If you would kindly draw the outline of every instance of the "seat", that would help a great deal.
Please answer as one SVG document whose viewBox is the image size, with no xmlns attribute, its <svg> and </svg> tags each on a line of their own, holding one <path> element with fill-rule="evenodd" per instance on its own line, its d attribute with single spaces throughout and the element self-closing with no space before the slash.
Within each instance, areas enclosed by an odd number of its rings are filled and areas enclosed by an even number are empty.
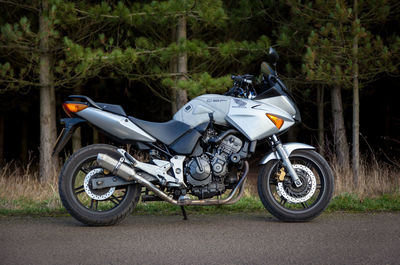
<svg viewBox="0 0 400 265">
<path fill-rule="evenodd" d="M 182 122 L 174 120 L 171 120 L 167 122 L 161 123 L 151 122 L 142 120 L 129 116 L 128 118 L 135 124 L 142 129 L 158 140 L 167 145 L 169 145 L 189 130 L 190 130 L 190 126 Z"/>
</svg>

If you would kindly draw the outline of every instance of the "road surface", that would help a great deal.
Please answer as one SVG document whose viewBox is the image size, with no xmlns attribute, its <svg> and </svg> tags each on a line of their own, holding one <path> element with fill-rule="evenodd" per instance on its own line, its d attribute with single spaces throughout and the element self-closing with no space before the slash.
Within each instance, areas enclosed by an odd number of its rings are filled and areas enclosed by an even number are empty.
<svg viewBox="0 0 400 265">
<path fill-rule="evenodd" d="M 337 213 L 324 214 L 310 223 L 281 223 L 266 214 L 234 215 L 189 215 L 189 221 L 183 221 L 181 216 L 130 216 L 120 225 L 109 227 L 85 227 L 71 217 L 37 218 L 24 217 L 12 218 L 6 217 L 0 218 L 0 264 L 400 264 L 400 213 L 358 214 Z"/>
</svg>

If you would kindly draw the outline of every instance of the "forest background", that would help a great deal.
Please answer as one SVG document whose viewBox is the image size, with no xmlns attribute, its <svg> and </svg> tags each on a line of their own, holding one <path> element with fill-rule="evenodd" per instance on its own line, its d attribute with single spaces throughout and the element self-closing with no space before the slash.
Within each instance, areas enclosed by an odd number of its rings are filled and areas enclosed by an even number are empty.
<svg viewBox="0 0 400 265">
<path fill-rule="evenodd" d="M 394 0 L 280 1 L 257 0 L 253 1 L 184 0 L 166 1 L 90 1 L 38 0 L 30 1 L 0 0 L 0 144 L 1 178 L 4 183 L 11 178 L 31 178 L 45 184 L 53 181 L 63 161 L 72 151 L 92 143 L 111 141 L 88 126 L 75 133 L 71 142 L 58 158 L 51 157 L 51 150 L 62 127 L 58 120 L 66 116 L 60 105 L 71 94 L 87 95 L 96 101 L 122 105 L 128 115 L 151 121 L 167 121 L 188 100 L 205 93 L 224 93 L 232 84 L 230 74 L 260 74 L 260 63 L 267 60 L 270 45 L 280 54 L 277 71 L 291 91 L 301 111 L 303 123 L 290 130 L 284 137 L 286 141 L 298 141 L 314 145 L 327 157 L 336 174 L 337 192 L 355 192 L 373 195 L 399 191 L 400 170 L 400 110 L 397 97 L 400 84 L 399 68 L 400 60 L 400 2 Z M 259 147 L 259 157 L 267 149 Z"/>
</svg>

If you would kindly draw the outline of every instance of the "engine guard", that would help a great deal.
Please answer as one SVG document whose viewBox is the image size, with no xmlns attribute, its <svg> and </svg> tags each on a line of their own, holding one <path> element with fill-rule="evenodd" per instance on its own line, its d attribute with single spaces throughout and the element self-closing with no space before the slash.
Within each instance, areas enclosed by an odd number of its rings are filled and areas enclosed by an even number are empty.
<svg viewBox="0 0 400 265">
<path fill-rule="evenodd" d="M 315 147 L 306 144 L 300 143 L 287 143 L 282 145 L 286 153 L 289 157 L 291 153 L 296 150 L 315 150 Z M 259 164 L 262 165 L 267 163 L 272 160 L 276 160 L 280 159 L 278 154 L 277 153 L 277 152 L 272 151 L 263 157 Z"/>
</svg>

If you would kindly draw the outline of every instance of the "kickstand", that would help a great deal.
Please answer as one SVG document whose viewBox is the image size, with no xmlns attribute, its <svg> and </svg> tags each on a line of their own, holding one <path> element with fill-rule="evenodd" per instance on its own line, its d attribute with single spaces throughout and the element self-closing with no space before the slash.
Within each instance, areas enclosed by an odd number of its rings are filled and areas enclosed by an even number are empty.
<svg viewBox="0 0 400 265">
<path fill-rule="evenodd" d="M 188 220 L 186 211 L 185 210 L 184 206 L 180 206 L 182 211 L 183 216 L 183 220 Z"/>
</svg>

